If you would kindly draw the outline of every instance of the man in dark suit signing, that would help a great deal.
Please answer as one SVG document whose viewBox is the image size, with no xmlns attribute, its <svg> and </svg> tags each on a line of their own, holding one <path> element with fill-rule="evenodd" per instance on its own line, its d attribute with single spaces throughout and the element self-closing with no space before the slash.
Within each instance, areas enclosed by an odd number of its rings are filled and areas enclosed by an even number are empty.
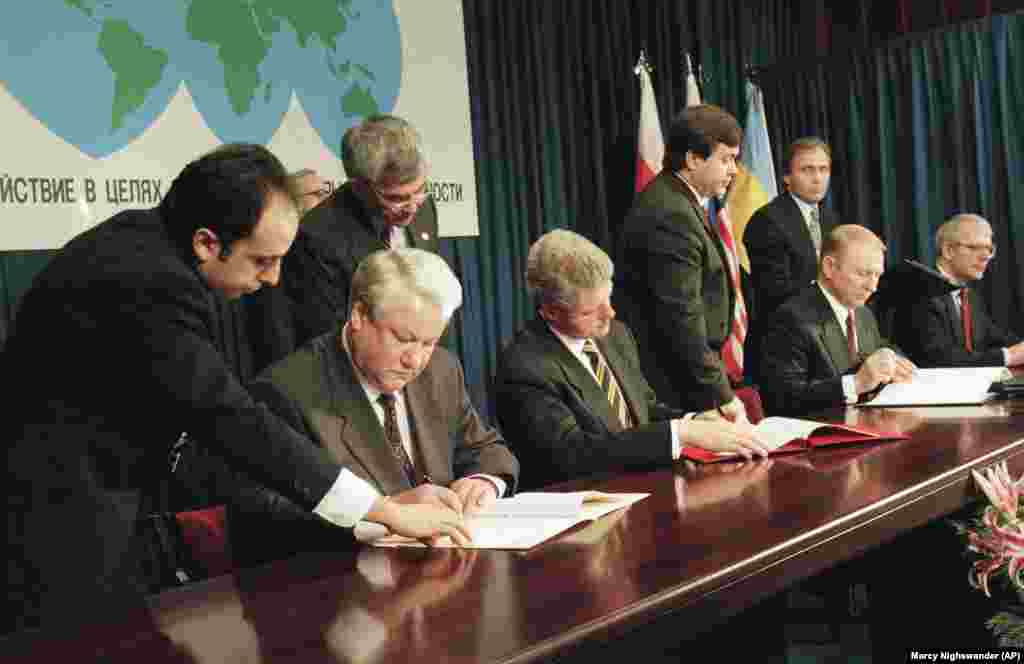
<svg viewBox="0 0 1024 664">
<path fill-rule="evenodd" d="M 804 415 L 810 412 L 856 402 L 886 382 L 910 380 L 914 365 L 889 348 L 879 332 L 875 317 L 865 303 L 873 292 L 884 269 L 884 243 L 867 228 L 852 224 L 837 227 L 823 239 L 818 280 L 782 305 L 767 321 L 760 347 L 760 385 L 767 412 L 774 415 Z"/>
<path fill-rule="evenodd" d="M 498 432 L 481 420 L 469 399 L 461 366 L 452 354 L 437 344 L 452 314 L 462 302 L 462 288 L 442 257 L 417 248 L 375 251 L 363 261 L 353 276 L 349 319 L 271 367 L 250 388 L 274 412 L 309 438 L 309 447 L 323 451 L 385 495 L 413 489 L 426 494 L 448 487 L 457 495 L 465 512 L 474 511 L 515 490 L 519 466 Z M 279 557 L 299 551 L 332 546 L 337 537 L 332 530 L 271 491 L 247 491 L 230 505 L 229 520 L 234 556 L 248 563 Z"/>
<path fill-rule="evenodd" d="M 496 380 L 496 406 L 500 423 L 523 466 L 523 487 L 532 488 L 598 472 L 673 463 L 686 445 L 750 456 L 764 454 L 748 422 L 731 423 L 714 411 L 693 416 L 659 402 L 641 370 L 637 345 L 628 327 L 615 320 L 615 311 L 610 304 L 614 266 L 605 252 L 585 238 L 566 229 L 547 233 L 532 245 L 527 259 L 526 282 L 537 305 L 537 314 L 501 353 Z"/>
<path fill-rule="evenodd" d="M 747 419 L 744 404 L 736 397 L 720 353 L 732 327 L 736 298 L 721 238 L 705 217 L 709 197 L 722 195 L 737 171 L 736 161 L 743 132 L 733 116 L 714 105 L 685 108 L 670 125 L 663 170 L 638 196 L 624 223 L 619 245 L 620 256 L 615 303 L 625 322 L 636 332 L 643 371 L 659 398 L 675 408 L 702 411 L 719 407 L 733 422 Z"/>
<path fill-rule="evenodd" d="M 810 284 L 816 276 L 822 239 L 838 224 L 836 214 L 820 204 L 828 192 L 831 170 L 831 150 L 827 143 L 816 137 L 803 137 L 789 145 L 784 158 L 786 191 L 756 211 L 746 226 L 743 239 L 750 259 L 755 305 L 759 316 L 766 317 L 776 310 L 784 301 Z"/>
<path fill-rule="evenodd" d="M 360 262 L 370 253 L 385 248 L 412 247 L 439 252 L 437 210 L 428 190 L 426 158 L 422 151 L 420 136 L 414 127 L 401 117 L 382 114 L 371 116 L 346 131 L 341 144 L 341 157 L 348 180 L 304 215 L 294 248 L 282 267 L 281 288 L 261 294 L 248 304 L 249 330 L 256 372 L 285 356 L 314 337 L 335 329 L 337 322 L 348 314 L 348 297 L 352 276 Z"/>
<path fill-rule="evenodd" d="M 168 454 L 183 432 L 223 454 L 233 467 L 278 490 L 297 505 L 327 522 L 348 528 L 363 518 L 422 538 L 446 533 L 462 539 L 461 506 L 454 494 L 406 495 L 388 498 L 260 405 L 230 370 L 220 347 L 216 297 L 236 298 L 277 282 L 281 263 L 299 227 L 296 202 L 284 166 L 264 147 L 253 145 L 225 145 L 184 167 L 157 208 L 122 212 L 69 241 L 38 276 L 25 297 L 5 353 L 5 378 L 18 387 L 8 395 L 3 427 L 5 511 L 3 630 L 86 622 L 142 606 L 143 595 L 152 588 L 142 566 L 141 527 L 148 513 L 164 509 L 156 489 L 168 472 Z"/>
<path fill-rule="evenodd" d="M 991 226 L 984 218 L 973 214 L 958 214 L 941 225 L 935 235 L 936 267 L 948 279 L 962 287 L 947 295 L 919 299 L 896 314 L 893 336 L 913 361 L 925 367 L 1014 366 L 1024 363 L 1024 342 L 999 327 L 988 315 L 981 295 L 967 284 L 981 279 L 996 252 Z"/>
</svg>

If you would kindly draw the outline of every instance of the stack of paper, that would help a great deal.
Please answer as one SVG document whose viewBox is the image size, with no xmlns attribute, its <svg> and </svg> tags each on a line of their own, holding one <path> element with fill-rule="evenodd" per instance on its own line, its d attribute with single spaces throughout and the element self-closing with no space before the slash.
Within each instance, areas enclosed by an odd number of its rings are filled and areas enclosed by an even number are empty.
<svg viewBox="0 0 1024 664">
<path fill-rule="evenodd" d="M 873 400 L 858 405 L 862 407 L 880 407 L 932 405 L 963 405 L 980 404 L 995 398 L 990 391 L 991 383 L 1011 376 L 1006 367 L 973 367 L 971 368 L 933 368 L 916 370 L 913 379 L 907 383 L 894 383 L 886 385 Z"/>
<path fill-rule="evenodd" d="M 594 491 L 565 493 L 543 492 L 525 492 L 510 498 L 497 500 L 484 512 L 466 517 L 465 521 L 473 541 L 464 548 L 528 549 L 582 522 L 597 519 L 606 514 L 626 507 L 647 497 L 649 493 L 606 493 Z M 396 535 L 388 535 L 370 542 L 376 546 L 425 546 L 418 541 Z M 452 548 L 460 546 L 445 538 L 435 546 Z"/>
</svg>

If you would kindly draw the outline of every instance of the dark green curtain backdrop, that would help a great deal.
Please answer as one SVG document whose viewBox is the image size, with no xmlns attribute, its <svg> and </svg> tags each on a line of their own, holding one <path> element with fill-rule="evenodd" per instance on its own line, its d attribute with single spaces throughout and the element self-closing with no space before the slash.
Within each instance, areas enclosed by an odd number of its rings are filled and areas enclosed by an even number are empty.
<svg viewBox="0 0 1024 664">
<path fill-rule="evenodd" d="M 779 64 L 767 68 L 758 76 L 764 90 L 774 152 L 778 157 L 784 144 L 803 134 L 819 134 L 831 142 L 835 151 L 831 202 L 844 221 L 860 223 L 877 231 L 887 243 L 889 265 L 908 257 L 930 262 L 934 259 L 933 234 L 938 225 L 955 212 L 977 212 L 992 221 L 999 250 L 981 286 L 995 319 L 1017 330 L 1024 329 L 1022 311 L 1020 215 L 1024 201 L 1021 179 L 1024 139 L 1021 122 L 1024 67 L 1024 14 L 999 16 L 907 38 L 874 49 L 799 65 Z"/>
<path fill-rule="evenodd" d="M 833 2 L 829 0 L 559 0 L 555 3 L 518 0 L 463 0 L 480 216 L 480 237 L 445 240 L 441 247 L 463 278 L 466 298 L 456 339 L 477 404 L 489 413 L 488 389 L 499 349 L 531 313 L 522 278 L 526 249 L 543 231 L 560 226 L 575 229 L 615 253 L 614 241 L 632 197 L 639 91 L 633 68 L 641 48 L 647 52 L 663 125 L 684 105 L 684 52 L 690 52 L 701 68 L 704 100 L 721 105 L 745 121 L 744 78 L 751 65 L 763 87 L 777 168 L 785 143 L 802 134 L 819 134 L 835 146 L 832 204 L 844 220 L 859 222 L 880 231 L 890 246 L 890 262 L 906 256 L 929 260 L 931 230 L 954 209 L 975 210 L 991 218 L 996 228 L 999 252 L 983 287 L 996 318 L 1023 331 L 1019 230 L 1011 221 L 1024 212 L 1021 156 L 1024 146 L 1018 118 L 1023 110 L 1022 18 L 1012 14 L 880 43 L 900 34 L 1006 9 L 1001 2 L 968 13 L 951 0 Z M 0 341 L 6 336 L 21 292 L 52 252 L 10 252 L 0 255 Z"/>
</svg>

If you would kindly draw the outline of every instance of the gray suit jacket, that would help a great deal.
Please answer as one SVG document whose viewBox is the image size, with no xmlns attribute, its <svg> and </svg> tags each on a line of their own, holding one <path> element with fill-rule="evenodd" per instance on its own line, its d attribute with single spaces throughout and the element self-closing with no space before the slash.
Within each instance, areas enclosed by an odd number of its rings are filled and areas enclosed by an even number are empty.
<svg viewBox="0 0 1024 664">
<path fill-rule="evenodd" d="M 346 352 L 338 346 L 336 332 L 322 335 L 266 371 L 251 387 L 254 396 L 311 439 L 311 444 L 324 448 L 334 460 L 343 460 L 348 469 L 388 495 L 411 488 L 385 438 L 384 430 L 355 374 Z M 423 372 L 403 389 L 416 451 L 414 462 L 435 484 L 448 485 L 457 478 L 482 473 L 503 477 L 510 493 L 515 490 L 520 466 L 498 432 L 483 422 L 469 400 L 460 363 L 449 351 L 438 347 Z M 251 486 L 241 488 L 231 503 L 229 520 L 233 553 L 243 565 L 289 555 L 298 551 L 334 546 L 346 535 L 297 510 L 272 492 Z"/>
<path fill-rule="evenodd" d="M 615 306 L 637 337 L 643 371 L 658 396 L 671 406 L 687 410 L 706 410 L 733 400 L 734 394 L 721 360 L 720 350 L 730 330 L 736 295 L 729 274 L 722 244 L 717 235 L 703 221 L 703 212 L 690 189 L 671 173 L 663 172 L 642 191 L 623 226 L 616 272 Z"/>
</svg>

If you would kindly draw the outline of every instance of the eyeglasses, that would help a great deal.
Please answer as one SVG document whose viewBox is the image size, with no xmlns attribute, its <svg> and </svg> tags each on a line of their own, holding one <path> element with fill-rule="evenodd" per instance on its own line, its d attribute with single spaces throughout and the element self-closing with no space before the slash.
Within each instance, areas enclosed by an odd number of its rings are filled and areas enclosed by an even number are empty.
<svg viewBox="0 0 1024 664">
<path fill-rule="evenodd" d="M 427 199 L 430 194 L 429 182 L 425 180 L 422 185 L 417 191 L 404 195 L 389 194 L 382 191 L 374 183 L 370 185 L 382 206 L 394 211 L 409 207 L 418 207 Z"/>
<path fill-rule="evenodd" d="M 325 198 L 329 196 L 333 193 L 334 187 L 333 183 L 329 181 L 325 181 L 323 185 L 319 188 L 311 191 L 301 193 L 301 196 L 314 196 L 322 198 Z"/>
<path fill-rule="evenodd" d="M 956 242 L 956 245 L 964 248 L 976 254 L 983 253 L 990 257 L 995 257 L 997 247 L 994 242 L 990 245 L 986 244 L 971 244 Z"/>
</svg>

